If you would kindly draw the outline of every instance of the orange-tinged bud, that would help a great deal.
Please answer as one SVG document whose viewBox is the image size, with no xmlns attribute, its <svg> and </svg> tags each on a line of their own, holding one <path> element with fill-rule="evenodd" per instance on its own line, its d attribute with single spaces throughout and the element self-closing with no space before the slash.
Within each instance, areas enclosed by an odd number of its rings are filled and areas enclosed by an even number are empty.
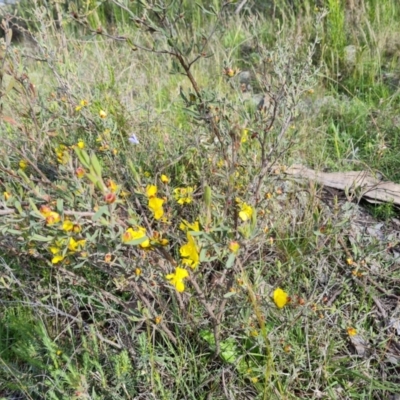
<svg viewBox="0 0 400 400">
<path fill-rule="evenodd" d="M 355 328 L 351 327 L 349 327 L 348 329 L 347 327 L 347 332 L 349 336 L 355 336 L 357 334 L 357 330 Z"/>
<path fill-rule="evenodd" d="M 84 168 L 80 167 L 78 167 L 75 171 L 75 175 L 80 179 L 85 175 L 85 171 Z"/>
<path fill-rule="evenodd" d="M 352 264 L 353 266 L 354 262 L 352 258 L 347 258 L 346 261 L 347 264 L 351 266 Z"/>
<path fill-rule="evenodd" d="M 77 233 L 81 232 L 82 228 L 81 225 L 77 224 L 74 224 L 73 228 L 73 232 L 76 233 Z"/>
<path fill-rule="evenodd" d="M 108 193 L 104 195 L 104 199 L 107 204 L 111 204 L 115 202 L 116 201 L 116 197 L 115 193 Z"/>
<path fill-rule="evenodd" d="M 235 241 L 232 241 L 229 245 L 229 249 L 232 253 L 236 254 L 238 251 L 240 247 L 239 243 Z"/>
<path fill-rule="evenodd" d="M 52 211 L 50 207 L 46 205 L 42 205 L 39 210 L 40 213 L 45 217 L 47 217 Z"/>
</svg>

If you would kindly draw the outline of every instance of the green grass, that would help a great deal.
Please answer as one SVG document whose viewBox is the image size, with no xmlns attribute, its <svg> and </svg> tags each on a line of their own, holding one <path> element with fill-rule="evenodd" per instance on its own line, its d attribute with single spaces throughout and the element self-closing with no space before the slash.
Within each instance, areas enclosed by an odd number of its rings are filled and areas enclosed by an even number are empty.
<svg viewBox="0 0 400 400">
<path fill-rule="evenodd" d="M 384 2 L 361 0 L 353 10 L 343 1 L 312 2 L 275 0 L 270 7 L 259 1 L 249 2 L 239 15 L 233 14 L 237 3 L 220 10 L 220 2 L 176 2 L 165 11 L 149 2 L 119 3 L 72 2 L 68 5 L 45 4 L 51 12 L 44 14 L 21 3 L 19 12 L 33 30 L 33 40 L 2 44 L 0 158 L 0 399 L 19 395 L 29 399 L 229 399 L 383 399 L 399 393 L 398 336 L 388 321 L 397 318 L 399 272 L 395 259 L 398 240 L 390 225 L 398 210 L 391 204 L 372 206 L 352 204 L 337 192 L 327 192 L 309 182 L 292 182 L 282 171 L 295 162 L 324 171 L 366 170 L 381 173 L 385 179 L 399 182 L 398 62 L 399 52 L 397 25 L 400 7 L 395 0 Z M 259 111 L 250 99 L 261 92 L 273 95 L 278 107 Z M 180 294 L 165 276 L 174 273 L 177 265 L 189 271 Z M 157 219 L 148 196 L 149 185 L 155 185 L 165 219 Z M 252 71 L 250 93 L 242 93 L 237 68 Z M 288 293 L 291 301 L 280 310 L 271 298 L 278 286 Z M 180 189 L 194 188 L 193 201 L 179 205 L 176 196 Z M 125 242 L 129 227 L 136 231 L 142 226 L 147 238 Z M 200 232 L 185 233 L 181 221 L 200 222 Z M 61 223 L 50 224 L 43 205 L 60 214 Z M 356 46 L 356 64 L 345 59 L 348 45 Z M 184 263 L 199 256 L 199 265 L 193 270 Z M 76 229 L 71 231 L 62 228 L 68 219 Z M 138 137 L 139 145 L 128 142 L 132 133 Z M 72 239 L 86 242 L 74 249 Z M 236 241 L 240 245 L 237 255 L 231 248 Z M 354 328 L 358 334 L 350 336 L 347 329 Z M 78 22 L 70 14 L 78 13 Z"/>
</svg>

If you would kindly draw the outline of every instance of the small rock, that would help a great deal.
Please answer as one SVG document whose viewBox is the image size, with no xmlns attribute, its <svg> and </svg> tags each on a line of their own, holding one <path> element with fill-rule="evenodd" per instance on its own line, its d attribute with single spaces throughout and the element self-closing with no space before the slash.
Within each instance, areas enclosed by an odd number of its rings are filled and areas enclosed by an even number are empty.
<svg viewBox="0 0 400 400">
<path fill-rule="evenodd" d="M 240 85 L 241 84 L 246 84 L 246 85 L 251 83 L 252 75 L 251 77 L 251 73 L 252 72 L 244 70 L 246 71 L 241 71 L 238 75 Z"/>
</svg>

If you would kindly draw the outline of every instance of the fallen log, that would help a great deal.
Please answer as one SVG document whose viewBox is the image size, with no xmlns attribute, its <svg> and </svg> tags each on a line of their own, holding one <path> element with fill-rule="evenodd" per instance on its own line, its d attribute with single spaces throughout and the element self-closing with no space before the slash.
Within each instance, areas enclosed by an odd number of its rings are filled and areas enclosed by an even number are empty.
<svg viewBox="0 0 400 400">
<path fill-rule="evenodd" d="M 332 172 L 321 172 L 310 169 L 301 165 L 294 165 L 284 170 L 284 173 L 297 179 L 305 179 L 314 181 L 323 186 L 342 190 L 348 193 L 354 194 L 372 203 L 391 203 L 400 207 L 400 185 L 390 181 L 383 181 L 379 179 L 371 173 L 366 171 Z"/>
</svg>

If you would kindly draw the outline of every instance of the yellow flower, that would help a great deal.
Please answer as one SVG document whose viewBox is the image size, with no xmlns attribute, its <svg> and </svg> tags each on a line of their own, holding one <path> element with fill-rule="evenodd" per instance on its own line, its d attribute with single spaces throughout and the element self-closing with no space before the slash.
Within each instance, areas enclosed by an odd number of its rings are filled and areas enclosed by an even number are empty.
<svg viewBox="0 0 400 400">
<path fill-rule="evenodd" d="M 88 101 L 86 100 L 81 100 L 78 106 L 75 107 L 75 110 L 78 111 L 79 111 L 84 107 L 88 105 Z"/>
<path fill-rule="evenodd" d="M 51 261 L 53 263 L 51 264 L 56 264 L 60 262 L 64 259 L 64 256 L 62 254 L 58 254 L 54 256 Z"/>
<path fill-rule="evenodd" d="M 119 187 L 113 180 L 109 179 L 107 182 L 107 186 L 110 190 L 112 193 L 116 193 L 117 192 Z"/>
<path fill-rule="evenodd" d="M 56 212 L 51 211 L 47 214 L 46 219 L 46 224 L 48 225 L 52 225 L 57 223 L 60 222 L 60 215 Z"/>
<path fill-rule="evenodd" d="M 199 221 L 197 220 L 193 223 L 192 224 L 185 220 L 182 220 L 182 221 L 179 226 L 179 230 L 180 229 L 183 231 L 189 230 L 192 231 L 200 231 Z"/>
<path fill-rule="evenodd" d="M 136 268 L 135 270 L 135 274 L 136 276 L 140 276 L 142 272 L 143 271 L 139 268 Z"/>
<path fill-rule="evenodd" d="M 229 245 L 229 249 L 232 253 L 236 254 L 238 251 L 240 247 L 239 243 L 235 241 L 231 241 Z"/>
<path fill-rule="evenodd" d="M 59 247 L 55 245 L 54 246 L 50 246 L 49 249 L 51 253 L 55 255 L 61 252 L 61 251 L 60 247 Z"/>
<path fill-rule="evenodd" d="M 185 288 L 185 286 L 183 280 L 189 276 L 189 275 L 186 269 L 180 267 L 176 267 L 175 269 L 175 273 L 170 274 L 166 275 L 166 279 L 169 280 L 171 284 L 175 286 L 176 290 L 179 292 L 183 292 Z"/>
<path fill-rule="evenodd" d="M 273 295 L 273 299 L 276 305 L 279 309 L 283 308 L 288 302 L 289 301 L 289 297 L 287 293 L 283 290 L 280 288 L 278 288 L 274 290 Z"/>
<path fill-rule="evenodd" d="M 4 200 L 6 201 L 11 197 L 10 192 L 9 194 L 6 190 L 3 194 Z"/>
<path fill-rule="evenodd" d="M 160 220 L 164 213 L 164 211 L 162 207 L 164 202 L 164 200 L 156 197 L 152 197 L 150 198 L 149 199 L 148 206 L 151 211 L 153 212 L 155 220 Z"/>
<path fill-rule="evenodd" d="M 19 164 L 20 169 L 24 170 L 26 169 L 28 164 L 27 164 L 26 160 L 21 160 L 20 159 Z"/>
<path fill-rule="evenodd" d="M 347 327 L 347 332 L 350 337 L 357 335 L 357 330 L 355 328 L 351 327 L 349 327 L 348 329 Z"/>
<path fill-rule="evenodd" d="M 74 226 L 73 222 L 69 220 L 65 220 L 63 223 L 62 228 L 62 230 L 66 231 L 69 232 L 67 231 L 72 231 L 74 227 Z"/>
<path fill-rule="evenodd" d="M 105 119 L 107 117 L 107 113 L 103 110 L 100 110 L 99 113 L 100 118 Z"/>
<path fill-rule="evenodd" d="M 250 219 L 251 218 L 253 213 L 253 209 L 251 206 L 244 202 L 241 202 L 240 205 L 239 217 L 242 221 L 246 221 Z"/>
<path fill-rule="evenodd" d="M 104 258 L 104 260 L 106 263 L 110 263 L 112 259 L 112 257 L 111 253 L 107 253 Z"/>
<path fill-rule="evenodd" d="M 146 193 L 147 197 L 149 197 L 150 198 L 155 196 L 157 192 L 157 187 L 154 185 L 148 185 L 146 188 Z"/>
<path fill-rule="evenodd" d="M 83 149 L 84 149 L 85 145 L 84 141 L 80 140 L 77 144 L 78 148 Z"/>
<path fill-rule="evenodd" d="M 151 243 L 157 245 L 165 246 L 168 245 L 169 242 L 168 239 L 162 238 L 162 234 L 156 231 L 154 231 L 151 239 Z"/>
<path fill-rule="evenodd" d="M 235 70 L 229 67 L 226 67 L 225 69 L 224 67 L 223 74 L 229 77 L 233 77 L 234 76 L 239 72 L 240 72 L 240 70 L 236 68 Z"/>
<path fill-rule="evenodd" d="M 187 234 L 188 243 L 180 247 L 180 253 L 183 260 L 182 262 L 187 265 L 194 269 L 198 266 L 199 262 L 199 253 L 194 239 L 190 234 L 188 231 Z"/>
<path fill-rule="evenodd" d="M 76 241 L 72 238 L 70 238 L 68 245 L 68 249 L 73 252 L 76 252 L 77 250 L 82 248 L 85 244 L 86 240 L 83 239 L 81 240 Z"/>
<path fill-rule="evenodd" d="M 138 227 L 137 230 L 132 229 L 134 228 L 129 228 L 126 230 L 122 236 L 122 241 L 123 243 L 127 243 L 135 240 L 143 238 L 147 238 L 147 240 L 146 240 L 140 244 L 140 247 L 145 248 L 151 247 L 150 246 L 150 241 L 147 236 L 145 228 L 141 227 Z"/>
<path fill-rule="evenodd" d="M 182 205 L 186 203 L 187 204 L 191 203 L 193 199 L 193 191 L 194 191 L 193 187 L 187 187 L 185 188 L 178 188 L 174 189 L 174 197 L 177 202 Z"/>
<path fill-rule="evenodd" d="M 161 181 L 165 184 L 169 183 L 170 180 L 166 175 L 162 174 L 161 177 Z"/>
</svg>

